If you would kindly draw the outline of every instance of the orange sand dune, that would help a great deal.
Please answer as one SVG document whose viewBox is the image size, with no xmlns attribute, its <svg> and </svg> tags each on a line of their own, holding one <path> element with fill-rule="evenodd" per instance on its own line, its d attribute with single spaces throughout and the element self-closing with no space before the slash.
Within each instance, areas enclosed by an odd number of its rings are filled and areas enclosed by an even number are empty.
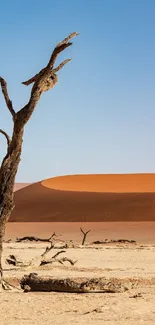
<svg viewBox="0 0 155 325">
<path fill-rule="evenodd" d="M 155 174 L 93 174 L 91 175 L 75 175 L 63 176 L 52 178 L 42 181 L 42 185 L 48 188 L 60 190 L 71 191 L 97 192 L 114 193 L 130 193 L 137 192 L 141 193 L 150 192 L 155 192 Z"/>
<path fill-rule="evenodd" d="M 104 221 L 108 222 L 121 221 L 155 221 L 155 174 L 134 174 L 130 175 L 80 175 L 60 177 L 54 178 L 30 185 L 15 192 L 15 200 L 16 206 L 9 221 L 24 222 L 50 222 L 91 222 Z"/>
</svg>

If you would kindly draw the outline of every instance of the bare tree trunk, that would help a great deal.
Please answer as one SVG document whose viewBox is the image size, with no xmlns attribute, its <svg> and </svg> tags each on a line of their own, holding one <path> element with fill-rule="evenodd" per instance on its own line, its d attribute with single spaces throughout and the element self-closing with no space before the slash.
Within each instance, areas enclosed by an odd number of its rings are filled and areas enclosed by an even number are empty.
<svg viewBox="0 0 155 325">
<path fill-rule="evenodd" d="M 85 233 L 81 227 L 80 229 L 83 234 L 82 247 L 85 243 L 87 235 L 91 230 L 90 230 L 86 232 Z"/>
<path fill-rule="evenodd" d="M 2 259 L 3 245 L 5 230 L 5 225 L 6 223 L 1 220 L 0 221 L 0 283 L 1 285 L 1 281 L 3 276 L 2 261 Z"/>
<path fill-rule="evenodd" d="M 14 207 L 13 192 L 15 180 L 15 178 L 18 168 L 20 162 L 20 158 L 22 149 L 22 145 L 23 129 L 20 129 L 17 122 L 15 122 L 14 127 L 12 139 L 9 146 L 8 151 L 4 159 L 3 160 L 0 171 L 0 270 L 1 278 L 3 274 L 2 269 L 2 264 L 1 260 L 2 254 L 2 250 L 5 232 L 5 227 L 8 220 Z"/>
<path fill-rule="evenodd" d="M 22 143 L 23 139 L 24 127 L 31 117 L 36 106 L 43 92 L 47 91 L 54 87 L 58 80 L 57 73 L 64 65 L 70 61 L 70 59 L 63 61 L 58 67 L 54 68 L 54 65 L 58 55 L 64 50 L 73 44 L 69 41 L 74 37 L 78 35 L 75 31 L 57 45 L 53 51 L 49 61 L 45 68 L 44 68 L 38 73 L 27 81 L 23 82 L 24 85 L 29 85 L 33 82 L 30 98 L 27 104 L 16 113 L 14 110 L 13 106 L 8 94 L 6 81 L 0 76 L 0 83 L 2 91 L 7 107 L 10 112 L 12 116 L 14 128 L 12 138 L 10 139 L 7 133 L 0 128 L 0 133 L 4 135 L 7 141 L 7 151 L 6 155 L 3 160 L 0 169 L 0 277 L 1 275 L 0 284 L 2 281 L 2 275 L 3 275 L 1 258 L 2 256 L 3 244 L 5 232 L 5 227 L 8 220 L 14 207 L 14 197 L 13 192 L 16 174 L 19 166 L 22 149 Z"/>
</svg>

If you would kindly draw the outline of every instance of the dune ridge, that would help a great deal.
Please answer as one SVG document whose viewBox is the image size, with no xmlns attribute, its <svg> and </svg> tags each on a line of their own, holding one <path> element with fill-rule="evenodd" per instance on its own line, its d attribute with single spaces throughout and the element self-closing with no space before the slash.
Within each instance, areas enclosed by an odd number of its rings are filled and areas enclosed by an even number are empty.
<svg viewBox="0 0 155 325">
<path fill-rule="evenodd" d="M 57 190 L 87 192 L 94 192 L 117 193 L 140 193 L 155 192 L 155 174 L 151 173 L 141 174 L 97 174 L 77 175 L 73 175 L 61 176 L 47 179 L 41 182 L 42 185 L 48 188 Z"/>
</svg>

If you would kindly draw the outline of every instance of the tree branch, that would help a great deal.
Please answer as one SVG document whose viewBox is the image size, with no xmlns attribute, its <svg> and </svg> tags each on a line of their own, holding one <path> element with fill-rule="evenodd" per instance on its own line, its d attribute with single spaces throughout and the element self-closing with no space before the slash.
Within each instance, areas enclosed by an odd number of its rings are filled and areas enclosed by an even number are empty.
<svg viewBox="0 0 155 325">
<path fill-rule="evenodd" d="M 71 34 L 61 42 L 58 43 L 53 51 L 49 61 L 46 67 L 44 68 L 38 73 L 33 77 L 26 81 L 22 82 L 22 84 L 27 85 L 27 86 L 34 82 L 36 82 L 40 76 L 41 76 L 50 69 L 52 75 L 52 72 L 56 72 L 61 69 L 64 65 L 70 61 L 71 59 L 66 60 L 59 66 L 59 70 L 58 68 L 54 69 L 56 71 L 52 71 L 54 64 L 59 53 L 60 53 L 68 47 L 72 45 L 72 43 L 68 41 L 74 37 L 80 35 L 76 32 L 75 32 Z"/>
<path fill-rule="evenodd" d="M 61 53 L 63 50 L 72 45 L 72 43 L 68 41 L 70 40 L 76 36 L 80 35 L 78 34 L 80 33 L 74 32 L 72 33 L 62 41 L 57 44 L 52 54 L 48 64 L 47 67 L 53 68 L 54 64 L 59 53 Z"/>
<path fill-rule="evenodd" d="M 65 250 L 62 250 L 58 252 L 53 256 L 52 255 L 52 259 L 54 259 L 59 255 L 66 252 Z"/>
<path fill-rule="evenodd" d="M 1 129 L 0 128 L 0 133 L 4 135 L 7 141 L 8 147 L 9 147 L 11 141 L 10 138 L 6 132 Z"/>
<path fill-rule="evenodd" d="M 33 87 L 32 87 L 30 99 L 28 103 L 16 114 L 16 118 L 21 121 L 22 119 L 22 123 L 20 123 L 20 127 L 25 127 L 23 126 L 27 123 L 31 116 L 43 92 L 47 91 L 54 87 L 58 80 L 58 78 L 55 72 L 59 71 L 65 64 L 69 62 L 70 59 L 64 61 L 57 67 L 55 71 L 54 71 L 53 67 L 57 57 L 60 52 L 61 52 L 68 47 L 72 45 L 72 43 L 68 42 L 69 40 L 78 35 L 79 34 L 75 32 L 66 37 L 62 42 L 58 43 L 54 50 L 46 67 L 44 68 L 37 74 L 28 80 L 22 83 L 25 85 L 28 85 L 32 83 L 34 83 Z"/>
<path fill-rule="evenodd" d="M 50 250 L 54 248 L 54 244 L 51 242 L 49 243 L 51 244 L 49 248 L 48 245 L 45 250 L 41 255 L 41 257 L 44 257 Z"/>
<path fill-rule="evenodd" d="M 81 232 L 85 235 L 86 233 L 86 235 L 92 230 L 88 230 L 87 232 L 84 232 L 82 228 L 80 228 Z"/>
<path fill-rule="evenodd" d="M 71 59 L 67 59 L 63 61 L 60 65 L 52 70 L 52 73 L 56 73 L 57 72 L 61 69 L 62 69 L 64 65 L 71 61 L 73 59 L 69 58 Z"/>
<path fill-rule="evenodd" d="M 27 86 L 31 84 L 32 83 L 33 83 L 37 80 L 41 73 L 42 74 L 45 70 L 47 68 L 43 68 L 41 71 L 34 76 L 28 80 L 24 82 L 22 82 L 22 84 Z"/>
<path fill-rule="evenodd" d="M 59 48 L 61 45 L 66 44 L 67 44 L 70 39 L 74 38 L 74 37 L 79 35 L 79 33 L 75 32 L 72 33 L 62 41 L 57 44 L 56 48 Z"/>
<path fill-rule="evenodd" d="M 7 84 L 5 80 L 1 77 L 0 78 L 0 82 L 3 95 L 7 106 L 14 120 L 16 114 L 13 108 L 12 102 L 9 97 L 7 89 Z"/>
</svg>

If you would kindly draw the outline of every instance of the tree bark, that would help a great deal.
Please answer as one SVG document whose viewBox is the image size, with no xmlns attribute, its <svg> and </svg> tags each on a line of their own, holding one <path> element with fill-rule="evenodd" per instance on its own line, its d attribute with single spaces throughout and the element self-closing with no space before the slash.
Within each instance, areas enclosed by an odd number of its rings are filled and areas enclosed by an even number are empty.
<svg viewBox="0 0 155 325">
<path fill-rule="evenodd" d="M 116 279 L 97 278 L 69 278 L 65 279 L 65 278 L 58 279 L 51 277 L 38 276 L 36 273 L 30 273 L 29 275 L 25 275 L 21 280 L 21 288 L 25 291 L 36 291 L 49 292 L 53 291 L 57 292 L 61 292 L 84 293 L 117 293 L 126 291 L 128 289 L 121 282 Z"/>
<path fill-rule="evenodd" d="M 5 227 L 8 220 L 14 207 L 13 190 L 14 188 L 15 178 L 18 168 L 20 162 L 20 158 L 22 149 L 23 127 L 21 129 L 17 120 L 14 125 L 13 136 L 6 155 L 3 160 L 0 171 L 0 269 L 1 279 L 3 274 L 2 269 L 2 265 L 1 258 L 2 260 L 3 243 L 5 232 Z"/>
</svg>

